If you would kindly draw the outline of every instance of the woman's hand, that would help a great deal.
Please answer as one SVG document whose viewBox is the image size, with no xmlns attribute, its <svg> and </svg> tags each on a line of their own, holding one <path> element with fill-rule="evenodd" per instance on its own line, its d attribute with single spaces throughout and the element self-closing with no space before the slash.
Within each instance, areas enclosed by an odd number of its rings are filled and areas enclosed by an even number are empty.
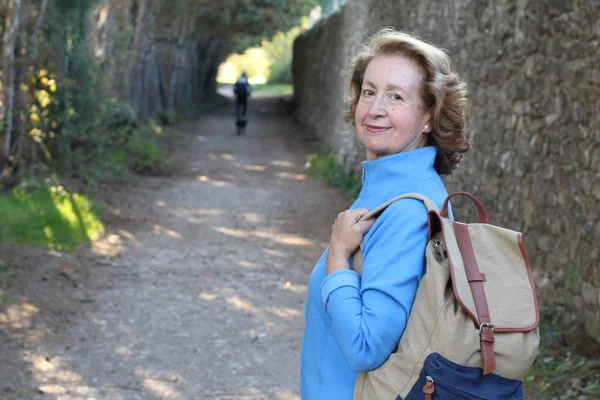
<svg viewBox="0 0 600 400">
<path fill-rule="evenodd" d="M 375 221 L 375 217 L 364 221 L 358 222 L 369 210 L 365 208 L 360 209 L 348 210 L 343 212 L 338 215 L 332 227 L 329 250 L 326 261 L 326 273 L 329 274 L 335 271 L 349 268 L 349 260 L 352 255 L 360 245 L 364 235 L 371 227 Z"/>
</svg>

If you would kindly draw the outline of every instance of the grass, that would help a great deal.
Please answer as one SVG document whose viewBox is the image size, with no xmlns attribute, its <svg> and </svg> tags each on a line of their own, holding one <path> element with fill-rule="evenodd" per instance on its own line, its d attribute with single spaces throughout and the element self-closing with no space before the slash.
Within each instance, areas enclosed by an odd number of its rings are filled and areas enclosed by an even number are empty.
<svg viewBox="0 0 600 400">
<path fill-rule="evenodd" d="M 283 96 L 289 96 L 293 95 L 293 85 L 289 84 L 262 84 L 260 85 L 252 85 L 252 91 L 256 93 L 269 93 L 278 95 Z"/>
<path fill-rule="evenodd" d="M 306 169 L 311 176 L 314 176 L 323 180 L 333 187 L 338 188 L 344 192 L 349 198 L 354 199 L 358 196 L 362 185 L 361 179 L 346 174 L 342 166 L 338 164 L 333 154 L 312 154 L 307 156 L 306 161 Z"/>
<path fill-rule="evenodd" d="M 541 340 L 540 345 L 540 354 L 525 380 L 525 390 L 529 399 L 542 400 L 588 400 L 600 398 L 600 360 L 592 354 L 580 354 L 575 352 L 563 343 L 562 335 L 558 328 L 552 323 L 545 322 L 540 325 Z"/>
<path fill-rule="evenodd" d="M 50 186 L 52 187 L 31 192 L 27 192 L 21 189 L 16 189 L 0 196 L 0 241 L 41 246 L 51 249 L 63 251 L 71 251 L 82 243 L 97 238 L 104 228 L 100 220 L 100 211 L 96 205 L 84 195 L 67 193 L 61 186 Z"/>
</svg>

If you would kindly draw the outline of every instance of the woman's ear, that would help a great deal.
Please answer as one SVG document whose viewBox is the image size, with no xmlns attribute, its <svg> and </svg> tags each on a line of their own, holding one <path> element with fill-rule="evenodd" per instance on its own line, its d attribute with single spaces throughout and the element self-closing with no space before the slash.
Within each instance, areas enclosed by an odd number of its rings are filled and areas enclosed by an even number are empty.
<svg viewBox="0 0 600 400">
<path fill-rule="evenodd" d="M 423 123 L 424 121 L 423 129 L 422 133 L 430 133 L 432 130 L 431 111 L 427 111 L 423 116 Z"/>
</svg>

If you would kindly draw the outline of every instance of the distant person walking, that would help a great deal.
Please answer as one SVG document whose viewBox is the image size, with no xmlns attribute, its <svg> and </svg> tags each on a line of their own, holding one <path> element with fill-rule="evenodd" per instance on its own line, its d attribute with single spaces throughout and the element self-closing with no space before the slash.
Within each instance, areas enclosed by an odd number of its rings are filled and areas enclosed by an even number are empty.
<svg viewBox="0 0 600 400">
<path fill-rule="evenodd" d="M 247 122 L 247 117 L 246 119 L 248 96 L 249 98 L 251 94 L 252 88 L 248 81 L 245 71 L 236 82 L 233 88 L 234 94 L 236 97 L 236 103 L 235 107 L 236 117 L 237 134 L 239 135 L 243 133 Z"/>
</svg>

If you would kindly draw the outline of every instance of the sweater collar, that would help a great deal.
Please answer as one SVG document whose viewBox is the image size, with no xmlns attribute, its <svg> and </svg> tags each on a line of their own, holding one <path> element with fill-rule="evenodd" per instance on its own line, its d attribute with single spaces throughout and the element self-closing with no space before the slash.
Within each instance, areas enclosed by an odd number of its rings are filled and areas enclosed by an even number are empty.
<svg viewBox="0 0 600 400">
<path fill-rule="evenodd" d="M 437 150 L 433 145 L 421 148 L 382 157 L 372 161 L 365 161 L 362 163 L 363 169 L 362 181 L 363 187 L 360 194 L 366 195 L 378 193 L 390 190 L 394 187 L 399 188 L 411 182 L 426 179 L 438 174 L 434 167 Z"/>
</svg>

